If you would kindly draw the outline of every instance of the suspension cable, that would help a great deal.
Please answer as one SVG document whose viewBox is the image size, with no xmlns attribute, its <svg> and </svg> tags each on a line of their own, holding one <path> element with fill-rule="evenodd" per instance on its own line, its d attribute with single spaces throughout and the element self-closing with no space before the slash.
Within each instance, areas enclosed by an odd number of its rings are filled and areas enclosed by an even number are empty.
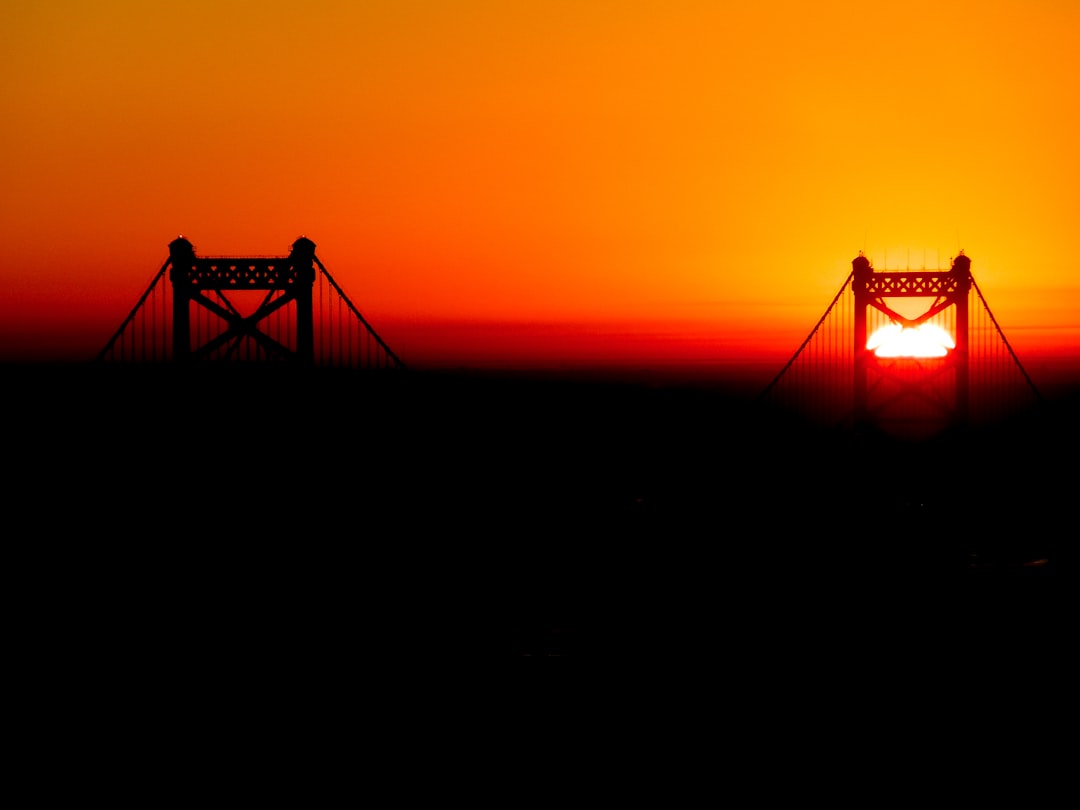
<svg viewBox="0 0 1080 810">
<path fill-rule="evenodd" d="M 825 312 L 793 355 L 785 365 L 758 397 L 759 400 L 765 397 L 778 382 L 788 369 L 792 366 L 803 350 L 809 343 L 826 320 L 834 307 L 846 290 L 854 275 L 854 270 L 852 270 L 827 308 Z"/>
<path fill-rule="evenodd" d="M 171 258 L 166 260 L 158 272 L 154 277 L 146 291 L 143 294 L 115 333 L 98 355 L 96 359 L 100 361 L 108 354 L 113 345 L 136 315 L 149 295 L 166 271 L 171 265 Z"/>
<path fill-rule="evenodd" d="M 1043 399 L 1041 394 L 1032 381 L 995 318 L 973 276 L 969 276 L 973 288 L 976 292 L 985 310 L 1008 352 L 1038 399 L 1042 401 Z"/>
<path fill-rule="evenodd" d="M 369 333 L 388 356 L 401 368 L 405 368 L 404 363 L 397 357 L 356 308 L 346 294 L 329 273 L 318 257 L 314 257 L 314 260 L 328 281 L 343 299 L 352 313 L 361 321 Z"/>
</svg>

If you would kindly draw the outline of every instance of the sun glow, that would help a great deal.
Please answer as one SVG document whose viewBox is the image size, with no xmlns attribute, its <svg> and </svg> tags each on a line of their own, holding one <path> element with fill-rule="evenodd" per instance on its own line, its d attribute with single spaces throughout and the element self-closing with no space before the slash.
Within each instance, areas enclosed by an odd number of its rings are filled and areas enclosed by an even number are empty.
<svg viewBox="0 0 1080 810">
<path fill-rule="evenodd" d="M 876 330 L 867 341 L 867 349 L 873 351 L 876 356 L 885 358 L 896 357 L 912 357 L 929 358 L 946 356 L 949 350 L 955 348 L 955 342 L 946 330 L 933 324 L 925 323 L 915 327 L 904 327 L 896 323 L 890 323 Z"/>
</svg>

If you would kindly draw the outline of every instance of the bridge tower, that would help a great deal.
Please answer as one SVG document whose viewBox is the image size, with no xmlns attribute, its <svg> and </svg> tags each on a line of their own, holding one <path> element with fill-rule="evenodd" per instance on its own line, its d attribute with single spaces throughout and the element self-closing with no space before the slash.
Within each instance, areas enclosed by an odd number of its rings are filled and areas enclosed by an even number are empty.
<svg viewBox="0 0 1080 810">
<path fill-rule="evenodd" d="M 971 271 L 972 260 L 961 250 L 948 269 L 876 272 L 862 251 L 851 263 L 852 268 L 833 300 L 796 352 L 757 399 L 769 409 L 814 424 L 917 439 L 968 427 L 980 427 L 1014 417 L 1043 401 L 993 315 Z"/>
<path fill-rule="evenodd" d="M 948 271 L 910 271 L 876 272 L 867 257 L 861 253 L 852 261 L 852 288 L 854 296 L 853 329 L 853 409 L 855 425 L 863 426 L 901 421 L 932 422 L 949 427 L 963 426 L 968 422 L 970 395 L 969 293 L 973 284 L 970 258 L 961 250 Z M 917 330 L 935 322 L 949 325 L 940 334 L 952 336 L 953 346 L 941 346 L 940 356 L 911 356 L 904 353 L 876 350 L 867 343 L 872 336 L 870 324 L 886 325 L 899 330 Z M 913 313 L 904 303 L 926 308 Z"/>
<path fill-rule="evenodd" d="M 370 325 L 317 256 L 314 241 L 302 236 L 293 242 L 288 256 L 198 256 L 191 241 L 181 236 L 169 243 L 167 259 L 120 327 L 98 355 L 98 362 L 142 364 L 164 361 L 179 364 L 234 362 L 243 364 L 268 361 L 294 365 L 362 369 L 404 368 L 404 364 Z"/>
<path fill-rule="evenodd" d="M 249 338 L 269 355 L 284 358 L 291 357 L 302 363 L 311 364 L 313 359 L 314 335 L 312 293 L 315 277 L 315 243 L 303 236 L 296 240 L 289 255 L 281 258 L 252 257 L 246 258 L 197 258 L 192 243 L 181 236 L 169 243 L 170 278 L 173 288 L 173 360 L 182 362 L 238 339 Z M 288 304 L 295 304 L 295 348 L 290 348 L 260 329 L 259 323 Z M 225 329 L 204 344 L 193 346 L 191 325 L 192 303 L 200 306 L 225 322 Z M 251 314 L 244 316 L 230 304 L 224 292 L 241 291 L 280 292 L 276 297 L 270 296 Z M 220 303 L 205 293 L 217 293 Z"/>
</svg>

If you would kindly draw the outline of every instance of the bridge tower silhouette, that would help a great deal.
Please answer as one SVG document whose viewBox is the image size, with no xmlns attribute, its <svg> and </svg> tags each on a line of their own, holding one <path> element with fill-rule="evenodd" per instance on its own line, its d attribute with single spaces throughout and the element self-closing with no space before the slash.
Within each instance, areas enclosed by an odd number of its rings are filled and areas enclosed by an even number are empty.
<svg viewBox="0 0 1080 810">
<path fill-rule="evenodd" d="M 257 363 L 278 362 L 294 365 L 357 368 L 405 368 L 402 362 L 370 325 L 316 255 L 314 241 L 302 236 L 296 240 L 287 256 L 197 256 L 193 244 L 182 235 L 169 243 L 169 255 L 125 320 L 98 355 L 98 361 L 125 364 L 143 364 L 167 361 L 183 364 L 216 361 Z"/>
<path fill-rule="evenodd" d="M 852 269 L 824 314 L 787 363 L 759 396 L 759 401 L 812 424 L 918 438 L 960 428 L 993 424 L 1011 418 L 1042 399 L 993 315 L 971 271 L 971 259 L 961 250 L 947 270 L 876 271 L 862 251 L 852 262 Z"/>
</svg>

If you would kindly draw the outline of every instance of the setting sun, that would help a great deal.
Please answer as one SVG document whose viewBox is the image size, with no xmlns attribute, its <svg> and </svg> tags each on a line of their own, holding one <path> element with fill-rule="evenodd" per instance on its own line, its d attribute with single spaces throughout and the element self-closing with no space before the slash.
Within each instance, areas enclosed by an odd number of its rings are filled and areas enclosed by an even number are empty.
<svg viewBox="0 0 1080 810">
<path fill-rule="evenodd" d="M 955 340 L 943 329 L 933 324 L 925 323 L 915 327 L 903 327 L 897 323 L 890 323 L 876 330 L 867 341 L 867 349 L 873 351 L 876 356 L 885 358 L 896 357 L 918 357 L 929 358 L 946 356 L 949 350 L 955 348 Z"/>
</svg>

